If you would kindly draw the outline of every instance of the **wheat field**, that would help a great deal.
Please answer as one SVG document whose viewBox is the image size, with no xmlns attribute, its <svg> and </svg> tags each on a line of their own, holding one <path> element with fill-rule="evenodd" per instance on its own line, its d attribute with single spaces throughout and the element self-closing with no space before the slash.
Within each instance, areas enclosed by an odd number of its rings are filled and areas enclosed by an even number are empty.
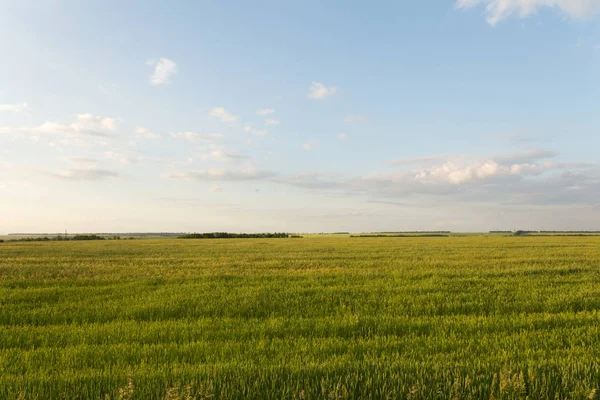
<svg viewBox="0 0 600 400">
<path fill-rule="evenodd" d="M 600 286 L 600 237 L 508 237 L 352 238 L 340 235 L 284 239 L 145 240 L 80 242 L 0 243 L 0 399 L 512 399 L 600 399 Z"/>
</svg>

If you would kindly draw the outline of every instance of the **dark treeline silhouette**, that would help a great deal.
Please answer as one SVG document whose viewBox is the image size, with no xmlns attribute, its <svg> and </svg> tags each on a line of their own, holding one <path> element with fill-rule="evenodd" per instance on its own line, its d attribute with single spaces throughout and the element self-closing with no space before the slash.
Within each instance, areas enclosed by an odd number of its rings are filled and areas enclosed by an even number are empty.
<svg viewBox="0 0 600 400">
<path fill-rule="evenodd" d="M 93 234 L 89 235 L 77 235 L 73 236 L 70 240 L 105 240 L 105 238 L 104 237 Z"/>
<path fill-rule="evenodd" d="M 243 238 L 288 238 L 290 234 L 284 233 L 238 233 L 216 232 L 210 233 L 195 233 L 179 236 L 180 239 L 220 239 Z"/>
<path fill-rule="evenodd" d="M 98 235 L 92 234 L 87 235 L 83 234 L 81 235 L 75 235 L 70 237 L 66 236 L 58 235 L 54 237 L 45 236 L 41 237 L 30 237 L 28 238 L 12 239 L 8 241 L 12 242 L 35 242 L 58 241 L 70 241 L 93 240 L 105 240 L 106 238 Z M 117 236 L 115 236 L 110 239 L 121 239 Z"/>
</svg>

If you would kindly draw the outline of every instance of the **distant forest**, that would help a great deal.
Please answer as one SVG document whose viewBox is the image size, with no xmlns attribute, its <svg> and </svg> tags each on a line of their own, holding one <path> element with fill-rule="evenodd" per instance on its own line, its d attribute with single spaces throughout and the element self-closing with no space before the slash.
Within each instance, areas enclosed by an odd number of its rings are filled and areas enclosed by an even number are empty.
<svg viewBox="0 0 600 400">
<path fill-rule="evenodd" d="M 288 238 L 290 234 L 286 233 L 253 233 L 249 234 L 245 233 L 238 233 L 216 232 L 210 233 L 195 233 L 179 236 L 180 239 L 223 239 L 246 238 Z"/>
</svg>

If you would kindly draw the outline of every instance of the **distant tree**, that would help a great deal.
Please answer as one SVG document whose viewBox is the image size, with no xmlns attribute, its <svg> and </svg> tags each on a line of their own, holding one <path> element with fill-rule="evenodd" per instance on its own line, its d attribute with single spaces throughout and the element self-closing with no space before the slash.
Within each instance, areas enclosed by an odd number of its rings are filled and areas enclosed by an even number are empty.
<svg viewBox="0 0 600 400">
<path fill-rule="evenodd" d="M 76 235 L 70 240 L 105 240 L 105 238 L 104 237 L 93 234 L 91 235 Z"/>
</svg>

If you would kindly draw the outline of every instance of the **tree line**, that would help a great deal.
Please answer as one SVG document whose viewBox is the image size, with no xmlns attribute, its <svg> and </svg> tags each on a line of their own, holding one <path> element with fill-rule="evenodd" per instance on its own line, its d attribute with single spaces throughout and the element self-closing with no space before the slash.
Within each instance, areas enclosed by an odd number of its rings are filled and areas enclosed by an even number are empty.
<svg viewBox="0 0 600 400">
<path fill-rule="evenodd" d="M 239 233 L 217 232 L 210 233 L 195 233 L 187 234 L 177 237 L 183 239 L 221 239 L 244 238 L 288 238 L 290 234 L 286 233 Z"/>
</svg>

